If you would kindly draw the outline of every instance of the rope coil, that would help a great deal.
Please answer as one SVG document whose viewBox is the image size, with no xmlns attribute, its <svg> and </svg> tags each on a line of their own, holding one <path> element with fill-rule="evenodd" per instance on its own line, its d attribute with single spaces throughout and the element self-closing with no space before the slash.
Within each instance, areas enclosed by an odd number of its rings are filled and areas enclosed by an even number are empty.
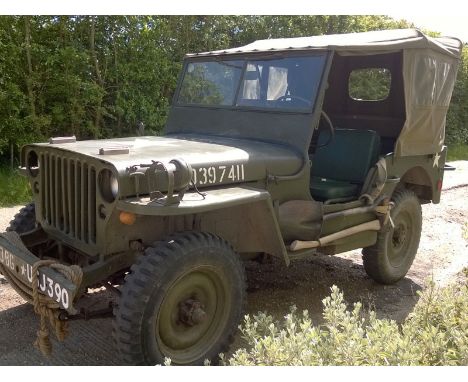
<svg viewBox="0 0 468 382">
<path fill-rule="evenodd" d="M 49 330 L 47 323 L 49 320 L 49 325 L 54 329 L 56 337 L 59 341 L 63 341 L 68 334 L 68 322 L 59 319 L 59 304 L 46 296 L 40 295 L 38 287 L 38 271 L 40 267 L 47 266 L 59 272 L 75 284 L 80 285 L 82 278 L 82 271 L 80 267 L 76 265 L 68 266 L 62 264 L 54 260 L 40 260 L 33 265 L 32 272 L 32 303 L 36 314 L 40 315 L 40 327 L 37 333 L 37 338 L 34 344 L 44 355 L 49 356 L 52 351 L 52 347 Z"/>
</svg>

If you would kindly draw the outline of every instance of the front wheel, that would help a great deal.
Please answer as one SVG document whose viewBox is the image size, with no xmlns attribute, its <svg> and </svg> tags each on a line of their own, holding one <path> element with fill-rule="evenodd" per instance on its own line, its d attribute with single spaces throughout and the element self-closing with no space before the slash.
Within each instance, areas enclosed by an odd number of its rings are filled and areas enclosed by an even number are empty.
<svg viewBox="0 0 468 382">
<path fill-rule="evenodd" d="M 242 317 L 245 298 L 245 272 L 240 259 L 227 242 L 212 234 L 188 232 L 174 235 L 167 240 L 147 249 L 145 253 L 131 269 L 131 273 L 126 278 L 118 308 L 115 312 L 114 329 L 114 337 L 125 364 L 142 365 L 164 364 L 165 358 L 170 358 L 172 363 L 178 365 L 201 365 L 206 358 L 216 364 L 219 353 L 226 351 L 230 343 Z"/>
<path fill-rule="evenodd" d="M 372 246 L 363 249 L 363 261 L 364 267 L 368 275 L 376 281 L 383 284 L 392 284 L 403 278 L 411 267 L 417 252 L 420 240 L 422 225 L 422 217 L 421 206 L 417 197 L 412 191 L 405 189 L 396 190 L 391 200 L 396 204 L 390 213 L 395 227 L 388 226 L 384 228 L 384 231 L 378 233 L 377 243 Z"/>
<path fill-rule="evenodd" d="M 35 204 L 32 202 L 23 207 L 15 216 L 10 222 L 8 228 L 7 226 L 6 231 L 12 231 L 21 234 L 28 232 L 36 228 Z"/>
</svg>

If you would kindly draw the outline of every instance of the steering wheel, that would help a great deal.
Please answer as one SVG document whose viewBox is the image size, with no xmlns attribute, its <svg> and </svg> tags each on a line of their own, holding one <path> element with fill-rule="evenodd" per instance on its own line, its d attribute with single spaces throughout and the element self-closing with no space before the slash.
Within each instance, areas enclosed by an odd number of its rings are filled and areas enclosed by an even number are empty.
<svg viewBox="0 0 468 382">
<path fill-rule="evenodd" d="M 324 147 L 330 144 L 334 141 L 335 137 L 335 129 L 331 121 L 331 120 L 327 114 L 323 109 L 321 112 L 321 117 L 323 117 L 327 123 L 326 123 L 328 127 L 330 133 L 327 141 L 319 145 L 312 145 L 314 150 L 312 151 L 314 151 L 319 148 Z"/>
<path fill-rule="evenodd" d="M 283 95 L 276 99 L 276 101 L 283 102 L 289 99 L 294 100 L 292 99 L 298 100 L 307 105 L 308 106 L 310 106 L 311 103 L 310 100 L 308 100 L 299 96 L 291 95 Z"/>
</svg>

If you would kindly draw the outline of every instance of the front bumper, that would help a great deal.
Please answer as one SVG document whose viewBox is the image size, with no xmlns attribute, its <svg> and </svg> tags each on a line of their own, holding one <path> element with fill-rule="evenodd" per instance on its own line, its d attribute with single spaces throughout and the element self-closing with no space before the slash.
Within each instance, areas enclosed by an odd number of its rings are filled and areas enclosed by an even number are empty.
<svg viewBox="0 0 468 382">
<path fill-rule="evenodd" d="M 14 232 L 5 232 L 0 234 L 0 269 L 7 279 L 21 285 L 23 291 L 26 290 L 28 295 L 32 295 L 32 272 L 33 266 L 39 259 L 24 246 L 19 235 Z M 54 301 L 58 303 L 60 307 L 72 315 L 77 313 L 73 303 L 79 288 L 79 286 L 70 281 L 60 273 L 48 267 L 41 267 L 38 271 L 38 291 L 42 294 L 47 296 Z"/>
</svg>

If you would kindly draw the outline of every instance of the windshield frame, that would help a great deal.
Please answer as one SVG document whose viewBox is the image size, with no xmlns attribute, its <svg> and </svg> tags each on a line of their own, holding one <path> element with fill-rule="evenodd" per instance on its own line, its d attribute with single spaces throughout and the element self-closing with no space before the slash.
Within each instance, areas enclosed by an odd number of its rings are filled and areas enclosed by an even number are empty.
<svg viewBox="0 0 468 382">
<path fill-rule="evenodd" d="M 273 113 L 304 114 L 313 114 L 320 94 L 330 55 L 329 51 L 325 50 L 309 51 L 280 52 L 276 52 L 268 54 L 263 53 L 239 54 L 233 54 L 209 57 L 211 56 L 191 57 L 184 60 L 182 69 L 173 99 L 172 106 L 182 107 L 212 109 L 221 109 L 245 111 L 253 111 Z M 237 105 L 239 94 L 242 88 L 247 64 L 251 61 L 265 61 L 299 57 L 313 57 L 316 56 L 324 56 L 324 63 L 318 81 L 318 85 L 315 97 L 311 102 L 310 107 L 299 107 L 295 108 L 285 107 L 267 107 L 244 105 Z M 187 72 L 187 66 L 192 63 L 213 61 L 217 62 L 222 61 L 235 61 L 242 60 L 243 62 L 240 77 L 234 97 L 234 101 L 232 105 L 218 105 L 200 104 L 184 103 L 178 101 L 183 81 Z"/>
</svg>

